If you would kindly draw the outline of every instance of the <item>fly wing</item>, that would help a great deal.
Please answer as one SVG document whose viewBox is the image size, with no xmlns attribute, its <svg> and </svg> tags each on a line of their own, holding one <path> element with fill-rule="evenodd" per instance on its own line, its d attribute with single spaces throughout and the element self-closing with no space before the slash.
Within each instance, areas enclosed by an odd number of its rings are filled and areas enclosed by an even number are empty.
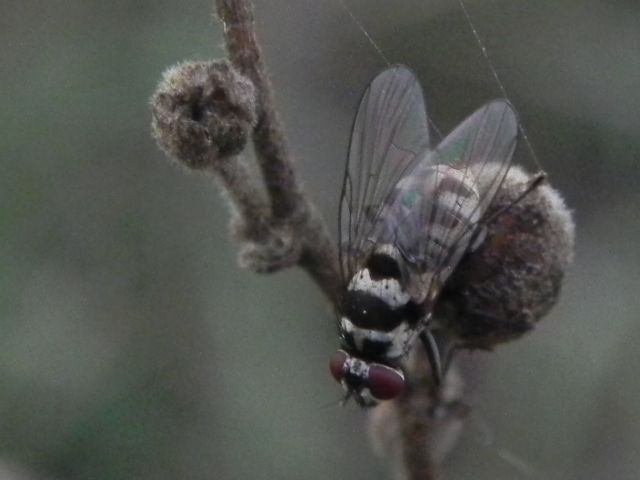
<svg viewBox="0 0 640 480">
<path fill-rule="evenodd" d="M 421 301 L 434 296 L 476 237 L 477 229 L 502 182 L 510 166 L 516 144 L 518 129 L 517 117 L 511 105 L 506 100 L 495 100 L 482 107 L 464 121 L 416 166 L 410 174 L 399 183 L 391 211 L 394 224 L 395 245 L 405 258 L 405 283 L 414 300 Z"/>
<path fill-rule="evenodd" d="M 428 122 L 422 90 L 413 73 L 404 66 L 396 65 L 385 70 L 374 78 L 364 93 L 359 105 L 352 132 L 340 203 L 339 233 L 342 274 L 345 280 L 353 274 L 357 268 L 358 258 L 363 258 L 377 242 L 384 231 L 384 210 L 398 181 L 415 166 L 420 157 L 426 153 L 429 147 Z"/>
</svg>

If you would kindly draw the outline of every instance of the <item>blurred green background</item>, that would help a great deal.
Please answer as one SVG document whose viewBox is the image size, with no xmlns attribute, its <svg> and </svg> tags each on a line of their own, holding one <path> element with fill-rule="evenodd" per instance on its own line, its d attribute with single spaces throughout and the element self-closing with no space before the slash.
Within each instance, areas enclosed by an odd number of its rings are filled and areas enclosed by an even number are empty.
<svg viewBox="0 0 640 480">
<path fill-rule="evenodd" d="M 211 0 L 5 0 L 0 7 L 0 159 L 0 479 L 319 479 L 390 478 L 385 463 L 369 452 L 362 412 L 336 405 L 341 393 L 327 373 L 327 358 L 337 344 L 329 308 L 311 281 L 298 270 L 258 277 L 235 266 L 235 247 L 228 239 L 224 203 L 207 178 L 185 174 L 169 164 L 150 138 L 148 100 L 163 70 L 178 61 L 223 56 L 220 26 L 213 20 Z M 486 373 L 470 385 L 469 399 L 475 408 L 459 447 L 446 464 L 447 479 L 636 479 L 640 470 L 639 354 L 639 221 L 640 3 L 629 0 L 468 0 L 469 10 L 551 180 L 575 211 L 578 237 L 576 261 L 567 278 L 561 302 L 532 334 L 491 354 L 473 354 Z M 291 144 L 310 194 L 334 229 L 340 180 L 353 113 L 365 84 L 385 63 L 336 0 L 255 0 L 258 28 Z M 432 118 L 446 132 L 481 104 L 500 93 L 455 0 L 351 0 L 347 4 L 392 62 L 405 62 L 417 72 L 423 84 Z M 519 160 L 532 164 L 525 150 Z"/>
</svg>

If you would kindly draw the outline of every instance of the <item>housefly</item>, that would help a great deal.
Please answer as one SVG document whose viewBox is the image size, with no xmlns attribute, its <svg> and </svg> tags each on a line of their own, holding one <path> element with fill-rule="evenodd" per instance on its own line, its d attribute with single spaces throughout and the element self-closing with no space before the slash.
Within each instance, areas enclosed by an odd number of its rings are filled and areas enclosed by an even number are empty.
<svg viewBox="0 0 640 480">
<path fill-rule="evenodd" d="M 405 384 L 401 363 L 418 338 L 426 349 L 435 381 L 439 382 L 441 371 L 438 349 L 433 336 L 434 322 L 432 315 L 435 302 L 443 285 L 464 254 L 477 247 L 483 238 L 482 219 L 508 171 L 516 144 L 518 125 L 516 114 L 508 101 L 499 99 L 486 104 L 466 119 L 435 147 L 431 145 L 427 113 L 421 88 L 414 74 L 404 66 L 395 64 L 375 77 L 364 92 L 354 121 L 340 202 L 339 228 L 341 273 L 345 288 L 342 301 L 338 308 L 338 327 L 342 348 L 331 357 L 330 368 L 333 376 L 345 389 L 347 398 L 353 397 L 360 405 L 369 406 L 399 396 Z"/>
</svg>

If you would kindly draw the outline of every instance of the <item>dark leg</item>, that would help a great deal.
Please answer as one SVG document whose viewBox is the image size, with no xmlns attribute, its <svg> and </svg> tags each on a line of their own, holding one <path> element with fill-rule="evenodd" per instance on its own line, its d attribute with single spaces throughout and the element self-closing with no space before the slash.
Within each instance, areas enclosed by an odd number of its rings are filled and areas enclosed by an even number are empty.
<svg viewBox="0 0 640 480">
<path fill-rule="evenodd" d="M 442 379 L 442 368 L 438 346 L 435 339 L 429 329 L 430 328 L 425 328 L 420 334 L 420 339 L 425 349 L 430 366 L 435 385 L 440 386 Z"/>
<path fill-rule="evenodd" d="M 525 187 L 524 191 L 513 201 L 496 212 L 494 212 L 489 218 L 481 220 L 485 225 L 489 223 L 494 219 L 508 210 L 514 205 L 515 205 L 523 199 L 529 194 L 537 188 L 546 180 L 547 176 L 545 172 L 541 171 L 534 175 Z"/>
<path fill-rule="evenodd" d="M 484 241 L 486 237 L 488 228 L 487 228 L 486 224 L 478 224 L 473 233 L 472 234 L 469 245 L 467 253 L 475 252 L 479 247 Z"/>
</svg>

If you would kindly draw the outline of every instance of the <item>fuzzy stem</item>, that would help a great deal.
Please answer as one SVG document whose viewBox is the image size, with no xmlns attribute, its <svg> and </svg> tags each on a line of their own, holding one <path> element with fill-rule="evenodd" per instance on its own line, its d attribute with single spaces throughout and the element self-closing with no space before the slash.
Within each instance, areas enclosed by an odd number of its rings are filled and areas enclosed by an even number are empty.
<svg viewBox="0 0 640 480">
<path fill-rule="evenodd" d="M 265 239 L 269 232 L 268 215 L 265 206 L 267 204 L 264 192 L 259 187 L 253 178 L 251 171 L 245 162 L 241 158 L 237 157 L 231 161 L 223 162 L 217 162 L 212 172 L 222 185 L 232 207 L 237 213 L 242 224 L 241 238 L 257 242 Z"/>
<path fill-rule="evenodd" d="M 252 5 L 248 0 L 216 0 L 218 15 L 224 26 L 224 34 L 230 60 L 237 70 L 252 80 L 258 95 L 258 120 L 253 132 L 253 139 L 257 160 L 262 171 L 271 200 L 272 213 L 276 220 L 287 219 L 308 205 L 304 199 L 285 140 L 284 130 L 278 114 L 274 106 L 273 91 L 262 58 L 254 27 L 254 21 Z"/>
<path fill-rule="evenodd" d="M 334 306 L 340 305 L 342 293 L 344 289 L 339 267 L 337 252 L 322 218 L 313 205 L 309 205 L 308 216 L 304 229 L 297 229 L 303 235 L 301 255 L 299 261 L 299 265 L 306 270 L 331 300 Z"/>
<path fill-rule="evenodd" d="M 407 480 L 434 480 L 436 476 L 434 463 L 431 457 L 427 452 L 429 447 L 431 426 L 426 413 L 430 406 L 432 398 L 428 395 L 409 394 L 398 400 L 398 409 L 402 443 L 402 456 L 401 461 Z"/>
<path fill-rule="evenodd" d="M 252 133 L 254 149 L 270 200 L 270 208 L 274 228 L 288 226 L 293 230 L 294 240 L 299 243 L 300 253 L 297 264 L 306 270 L 335 305 L 339 303 L 342 283 L 339 271 L 337 252 L 322 218 L 303 193 L 286 143 L 283 127 L 274 104 L 272 88 L 262 58 L 254 27 L 253 9 L 250 0 L 216 0 L 217 13 L 224 26 L 224 35 L 230 61 L 239 72 L 251 79 L 257 91 L 257 122 Z"/>
</svg>

